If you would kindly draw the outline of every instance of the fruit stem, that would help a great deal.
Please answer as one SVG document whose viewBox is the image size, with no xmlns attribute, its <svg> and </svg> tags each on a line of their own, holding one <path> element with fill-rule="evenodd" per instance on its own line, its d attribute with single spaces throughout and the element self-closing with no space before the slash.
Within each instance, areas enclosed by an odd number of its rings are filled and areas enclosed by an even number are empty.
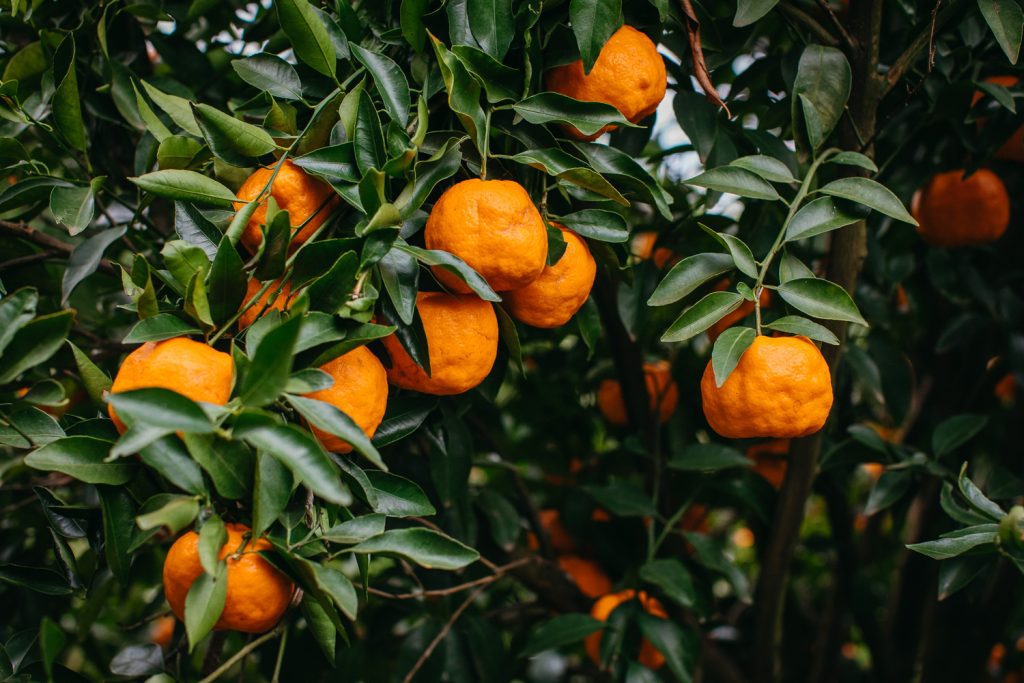
<svg viewBox="0 0 1024 683">
<path fill-rule="evenodd" d="M 480 176 L 481 180 L 486 180 L 487 172 L 487 166 L 489 154 L 489 143 L 491 124 L 492 108 L 488 108 L 485 117 L 485 125 L 483 143 L 482 149 L 480 150 L 482 158 Z"/>
<path fill-rule="evenodd" d="M 831 156 L 841 150 L 837 148 L 829 148 L 813 161 L 808 170 L 795 197 L 790 204 L 787 216 L 775 240 L 761 265 L 753 290 L 755 317 L 756 334 L 761 336 L 761 311 L 760 298 L 764 288 L 764 282 L 768 269 L 784 242 L 785 235 L 792 220 L 809 192 L 818 169 Z"/>
</svg>

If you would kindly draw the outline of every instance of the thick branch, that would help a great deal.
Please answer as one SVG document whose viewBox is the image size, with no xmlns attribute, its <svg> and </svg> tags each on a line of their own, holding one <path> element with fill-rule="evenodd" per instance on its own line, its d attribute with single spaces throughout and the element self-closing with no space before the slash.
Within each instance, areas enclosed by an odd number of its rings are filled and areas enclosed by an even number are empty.
<svg viewBox="0 0 1024 683">
<path fill-rule="evenodd" d="M 75 245 L 69 244 L 29 226 L 23 222 L 19 223 L 4 220 L 0 220 L 0 233 L 5 233 L 24 240 L 29 241 L 48 250 L 70 255 L 75 250 Z M 116 275 L 117 271 L 108 259 L 101 259 L 99 269 L 110 275 Z"/>
</svg>

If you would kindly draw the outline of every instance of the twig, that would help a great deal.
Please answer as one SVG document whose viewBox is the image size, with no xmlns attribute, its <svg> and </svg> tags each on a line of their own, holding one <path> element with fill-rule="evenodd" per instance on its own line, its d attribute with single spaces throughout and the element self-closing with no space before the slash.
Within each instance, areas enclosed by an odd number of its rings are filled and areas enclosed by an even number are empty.
<svg viewBox="0 0 1024 683">
<path fill-rule="evenodd" d="M 211 673 L 200 680 L 199 683 L 212 683 L 229 670 L 239 661 L 266 642 L 281 634 L 284 629 L 280 624 L 279 626 L 247 644 L 227 660 Z"/>
<path fill-rule="evenodd" d="M 27 225 L 23 222 L 15 222 L 0 220 L 0 231 L 28 241 L 53 251 L 69 255 L 74 251 L 75 246 L 62 241 Z M 110 275 L 116 275 L 117 271 L 110 261 L 106 259 L 101 259 L 99 269 Z"/>
<path fill-rule="evenodd" d="M 398 600 L 415 599 L 430 597 L 440 597 L 455 594 L 474 587 L 488 585 L 504 577 L 513 570 L 530 563 L 540 561 L 539 557 L 531 555 L 498 567 L 493 574 L 454 586 L 442 589 L 423 590 L 397 594 L 369 587 L 368 591 L 373 595 L 385 598 Z M 362 589 L 361 585 L 356 584 L 358 588 Z"/>
<path fill-rule="evenodd" d="M 953 17 L 956 6 L 956 0 L 952 1 L 940 15 L 939 10 L 940 0 L 936 4 L 927 27 L 920 31 L 914 39 L 893 63 L 885 77 L 885 83 L 883 96 L 892 90 L 916 61 L 924 49 L 929 48 L 929 71 L 934 58 L 934 38 L 936 31 L 940 29 Z"/>
<path fill-rule="evenodd" d="M 841 36 L 843 41 L 851 51 L 855 51 L 859 49 L 858 43 L 848 32 L 843 24 L 833 10 L 827 0 L 817 0 L 818 4 L 829 18 L 831 22 Z"/>
<path fill-rule="evenodd" d="M 428 645 L 419 658 L 404 678 L 402 683 L 411 683 L 415 675 L 426 662 L 437 647 L 444 639 L 462 614 L 484 590 L 487 586 L 480 586 L 467 597 L 452 614 L 442 629 Z"/>
<path fill-rule="evenodd" d="M 8 269 L 41 261 L 47 260 L 59 255 L 59 252 L 49 249 L 40 252 L 29 254 L 11 259 L 0 263 L 0 272 L 4 271 Z"/>
<path fill-rule="evenodd" d="M 826 45 L 834 47 L 838 46 L 840 42 L 838 38 L 829 31 L 810 15 L 794 5 L 788 2 L 784 2 L 777 5 L 780 11 L 791 19 L 801 24 Z"/>
</svg>

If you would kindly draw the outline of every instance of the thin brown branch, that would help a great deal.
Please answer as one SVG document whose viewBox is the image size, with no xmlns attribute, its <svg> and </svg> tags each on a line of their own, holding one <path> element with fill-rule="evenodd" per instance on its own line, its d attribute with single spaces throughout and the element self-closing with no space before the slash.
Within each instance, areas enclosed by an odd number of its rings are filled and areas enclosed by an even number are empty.
<svg viewBox="0 0 1024 683">
<path fill-rule="evenodd" d="M 694 74 L 707 99 L 722 108 L 728 117 L 732 117 L 728 107 L 718 94 L 710 76 L 704 56 L 700 34 L 700 22 L 694 11 L 691 0 L 681 0 L 682 11 L 686 19 L 686 27 L 688 35 Z"/>
<path fill-rule="evenodd" d="M 818 5 L 822 8 L 823 12 L 829 17 L 830 21 L 841 36 L 843 42 L 849 50 L 854 51 L 858 50 L 859 46 L 857 42 L 849 33 L 846 29 L 843 23 L 836 14 L 827 0 L 817 0 Z"/>
<path fill-rule="evenodd" d="M 914 39 L 892 64 L 885 76 L 884 95 L 891 91 L 906 74 L 918 59 L 923 51 L 928 50 L 929 57 L 928 68 L 930 72 L 934 59 L 934 38 L 937 31 L 942 29 L 953 17 L 959 1 L 953 0 L 940 13 L 939 8 L 942 0 L 938 0 L 932 12 L 927 26 L 920 30 Z"/>
<path fill-rule="evenodd" d="M 52 251 L 69 255 L 74 251 L 75 246 L 60 240 L 29 226 L 23 222 L 15 222 L 0 220 L 0 232 L 28 241 Z M 102 258 L 98 268 L 109 275 L 117 275 L 117 270 L 109 260 Z"/>
<path fill-rule="evenodd" d="M 60 252 L 50 249 L 10 259 L 0 263 L 0 272 L 13 268 L 34 263 L 48 260 L 58 256 Z"/>
<path fill-rule="evenodd" d="M 400 600 L 417 599 L 431 597 L 441 597 L 455 594 L 475 587 L 488 585 L 497 581 L 504 577 L 513 570 L 541 559 L 535 556 L 529 556 L 498 567 L 493 574 L 454 586 L 442 589 L 423 590 L 404 593 L 392 593 L 371 587 L 367 591 L 376 596 L 389 599 Z"/>
<path fill-rule="evenodd" d="M 426 662 L 438 646 L 448 634 L 455 623 L 465 611 L 487 586 L 480 586 L 467 597 L 452 614 L 447 621 L 444 626 L 430 643 L 404 678 L 402 683 L 411 683 L 415 675 Z"/>
<path fill-rule="evenodd" d="M 839 46 L 840 40 L 826 28 L 819 23 L 815 18 L 798 7 L 789 2 L 783 2 L 778 5 L 779 10 L 789 19 L 800 24 L 806 29 L 810 31 L 816 38 L 828 46 L 835 47 Z"/>
</svg>

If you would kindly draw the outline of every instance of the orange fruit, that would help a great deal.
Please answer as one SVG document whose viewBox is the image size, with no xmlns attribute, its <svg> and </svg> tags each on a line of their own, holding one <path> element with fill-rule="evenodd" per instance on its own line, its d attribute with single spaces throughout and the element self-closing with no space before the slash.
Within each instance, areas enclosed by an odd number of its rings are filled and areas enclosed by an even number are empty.
<svg viewBox="0 0 1024 683">
<path fill-rule="evenodd" d="M 964 180 L 962 169 L 934 175 L 913 197 L 911 213 L 919 223 L 918 232 L 927 243 L 940 247 L 959 247 L 982 244 L 994 241 L 1004 233 L 1009 223 L 1010 215 L 1010 200 L 1004 184 L 996 174 L 987 169 L 980 169 Z"/>
<path fill-rule="evenodd" d="M 583 594 L 590 598 L 597 598 L 608 593 L 612 590 L 612 582 L 596 562 L 574 555 L 563 555 L 557 558 L 557 563 L 562 570 L 571 577 Z"/>
<path fill-rule="evenodd" d="M 178 337 L 159 342 L 146 342 L 125 357 L 113 381 L 110 391 L 116 393 L 145 388 L 162 388 L 172 390 L 194 401 L 223 405 L 229 400 L 232 388 L 234 365 L 231 355 L 216 350 L 206 344 L 183 337 Z M 109 415 L 120 433 L 124 433 L 128 427 L 116 416 L 113 406 L 108 406 Z"/>
<path fill-rule="evenodd" d="M 540 214 L 526 190 L 516 181 L 471 179 L 457 183 L 446 190 L 433 206 L 425 226 L 424 238 L 427 248 L 447 251 L 459 257 L 482 276 L 496 292 L 522 288 L 539 277 L 546 266 L 547 250 L 547 232 Z M 438 280 L 450 290 L 459 293 L 470 293 L 470 289 L 463 281 L 441 267 L 434 267 L 433 271 Z"/>
<path fill-rule="evenodd" d="M 555 509 L 543 509 L 538 512 L 539 521 L 542 528 L 548 536 L 552 550 L 558 553 L 572 553 L 576 551 L 576 544 L 561 520 L 559 511 Z M 535 534 L 531 533 L 527 535 L 528 546 L 534 551 L 538 550 L 540 546 Z"/>
<path fill-rule="evenodd" d="M 818 348 L 806 337 L 773 337 L 757 336 L 723 385 L 717 388 L 711 361 L 707 365 L 700 384 L 704 413 L 712 429 L 725 438 L 755 438 L 759 437 L 792 438 L 813 434 L 822 428 L 829 414 L 833 400 L 830 370 Z"/>
<path fill-rule="evenodd" d="M 902 438 L 900 427 L 887 427 L 877 422 L 872 421 L 868 421 L 863 424 L 873 431 L 884 441 L 895 444 L 900 442 Z"/>
<path fill-rule="evenodd" d="M 1003 377 L 994 387 L 994 395 L 1003 403 L 1008 405 L 1014 403 L 1016 395 L 1016 381 L 1012 373 Z"/>
<path fill-rule="evenodd" d="M 707 507 L 703 505 L 694 503 L 689 506 L 679 522 L 679 527 L 685 531 L 692 531 L 705 533 L 709 530 L 708 517 L 709 511 Z"/>
<path fill-rule="evenodd" d="M 631 254 L 641 260 L 652 260 L 655 266 L 659 269 L 663 268 L 674 256 L 674 252 L 670 249 L 666 247 L 655 247 L 658 237 L 658 233 L 653 231 L 645 231 L 634 234 L 631 244 Z"/>
<path fill-rule="evenodd" d="M 585 241 L 577 235 L 558 224 L 566 243 L 566 250 L 555 265 L 545 267 L 540 276 L 524 287 L 504 293 L 503 300 L 510 314 L 519 321 L 537 328 L 554 328 L 566 324 L 583 305 L 589 296 L 596 274 L 596 263 Z"/>
<path fill-rule="evenodd" d="M 785 477 L 788 465 L 788 457 L 790 446 L 790 439 L 776 439 L 751 446 L 747 451 L 747 458 L 754 462 L 753 471 L 760 475 L 770 483 L 774 488 L 779 489 Z"/>
<path fill-rule="evenodd" d="M 274 627 L 282 617 L 291 602 L 294 586 L 290 580 L 259 554 L 260 550 L 268 550 L 273 546 L 265 539 L 246 539 L 243 549 L 243 538 L 252 531 L 243 524 L 227 523 L 228 539 L 219 552 L 220 559 L 227 559 L 227 593 L 223 611 L 215 626 L 216 630 L 231 630 L 249 633 L 261 633 Z M 194 531 L 189 531 L 178 539 L 169 550 L 163 565 L 163 582 L 165 594 L 173 612 L 180 620 L 184 620 L 185 600 L 191 585 L 203 572 L 199 557 L 199 535 Z"/>
<path fill-rule="evenodd" d="M 1024 126 L 1016 130 L 997 150 L 994 155 L 995 158 L 1014 161 L 1024 161 Z M 985 81 L 1011 89 L 1016 88 L 1019 83 L 1019 77 L 1008 75 L 999 75 L 986 78 Z M 975 91 L 972 100 L 972 106 L 978 102 L 985 94 L 981 91 Z M 979 128 L 984 125 L 984 119 L 978 119 Z"/>
<path fill-rule="evenodd" d="M 611 613 L 621 604 L 638 597 L 644 611 L 653 616 L 663 619 L 667 619 L 667 614 L 659 601 L 642 591 L 638 593 L 634 590 L 629 589 L 616 593 L 602 596 L 592 607 L 591 616 L 600 621 L 606 621 Z M 645 639 L 641 643 L 639 655 L 637 661 L 648 668 L 656 670 L 664 664 L 664 656 Z M 595 663 L 600 664 L 600 648 L 602 632 L 598 631 L 586 637 L 584 643 L 587 653 Z"/>
<path fill-rule="evenodd" d="M 672 377 L 669 362 L 662 360 L 644 364 L 645 383 L 650 400 L 650 411 L 657 413 L 661 423 L 667 422 L 676 408 L 678 397 L 678 389 Z M 600 384 L 597 396 L 597 404 L 601 413 L 612 425 L 623 426 L 629 423 L 620 384 L 617 380 L 605 379 Z"/>
<path fill-rule="evenodd" d="M 288 211 L 292 230 L 291 248 L 296 248 L 308 239 L 330 216 L 339 199 L 330 185 L 308 174 L 290 160 L 285 160 L 273 182 L 270 192 L 280 209 Z M 243 201 L 235 202 L 235 209 L 239 210 L 247 203 L 257 198 L 273 175 L 273 168 L 259 168 L 247 178 L 237 192 L 237 198 Z M 261 227 L 266 221 L 267 204 L 265 199 L 257 208 L 248 223 L 241 238 L 242 243 L 254 254 L 262 243 Z"/>
<path fill-rule="evenodd" d="M 585 75 L 582 60 L 552 68 L 546 74 L 546 86 L 549 90 L 563 94 L 578 100 L 602 102 L 612 105 L 630 122 L 639 122 L 655 112 L 666 92 L 667 77 L 665 65 L 654 42 L 639 30 L 624 24 L 606 42 L 590 72 Z M 566 132 L 580 140 L 593 140 L 615 126 L 607 126 L 593 135 L 585 135 L 572 126 L 565 126 Z"/>
<path fill-rule="evenodd" d="M 382 340 L 391 358 L 391 366 L 386 373 L 390 382 L 400 387 L 434 395 L 449 395 L 462 393 L 479 385 L 490 372 L 496 359 L 499 334 L 497 320 L 492 305 L 473 295 L 453 295 L 440 292 L 418 292 L 417 307 L 425 334 L 429 352 L 430 376 L 414 362 L 394 334 Z"/>
<path fill-rule="evenodd" d="M 279 281 L 275 281 L 259 300 L 246 310 L 238 319 L 238 329 L 242 330 L 251 325 L 267 311 L 273 309 L 284 311 L 290 292 L 290 284 L 285 282 L 271 305 L 267 306 L 268 300 L 274 292 L 278 290 Z M 249 303 L 262 287 L 264 283 L 252 277 L 248 282 L 247 291 L 243 304 L 243 308 Z"/>
<path fill-rule="evenodd" d="M 173 638 L 176 621 L 174 617 L 169 615 L 160 617 L 154 620 L 150 628 L 150 641 L 164 648 L 169 647 Z"/>
<path fill-rule="evenodd" d="M 883 463 L 873 462 L 868 463 L 863 463 L 861 466 L 866 474 L 873 480 L 877 480 L 885 471 L 886 467 Z"/>
<path fill-rule="evenodd" d="M 707 336 L 713 344 L 722 332 L 741 321 L 754 312 L 755 307 L 752 301 L 743 300 L 739 307 L 726 315 L 707 330 Z M 762 289 L 759 299 L 760 305 L 762 309 L 769 307 L 771 303 L 771 295 L 768 289 Z M 729 288 L 730 283 L 728 279 L 724 279 L 715 284 L 714 291 L 724 291 Z"/>
<path fill-rule="evenodd" d="M 351 418 L 368 437 L 372 437 L 384 417 L 388 394 L 387 373 L 382 363 L 366 346 L 360 346 L 319 367 L 334 379 L 333 386 L 305 396 L 331 404 Z M 339 437 L 310 426 L 313 432 L 327 451 L 338 453 L 349 453 L 353 446 Z"/>
</svg>

